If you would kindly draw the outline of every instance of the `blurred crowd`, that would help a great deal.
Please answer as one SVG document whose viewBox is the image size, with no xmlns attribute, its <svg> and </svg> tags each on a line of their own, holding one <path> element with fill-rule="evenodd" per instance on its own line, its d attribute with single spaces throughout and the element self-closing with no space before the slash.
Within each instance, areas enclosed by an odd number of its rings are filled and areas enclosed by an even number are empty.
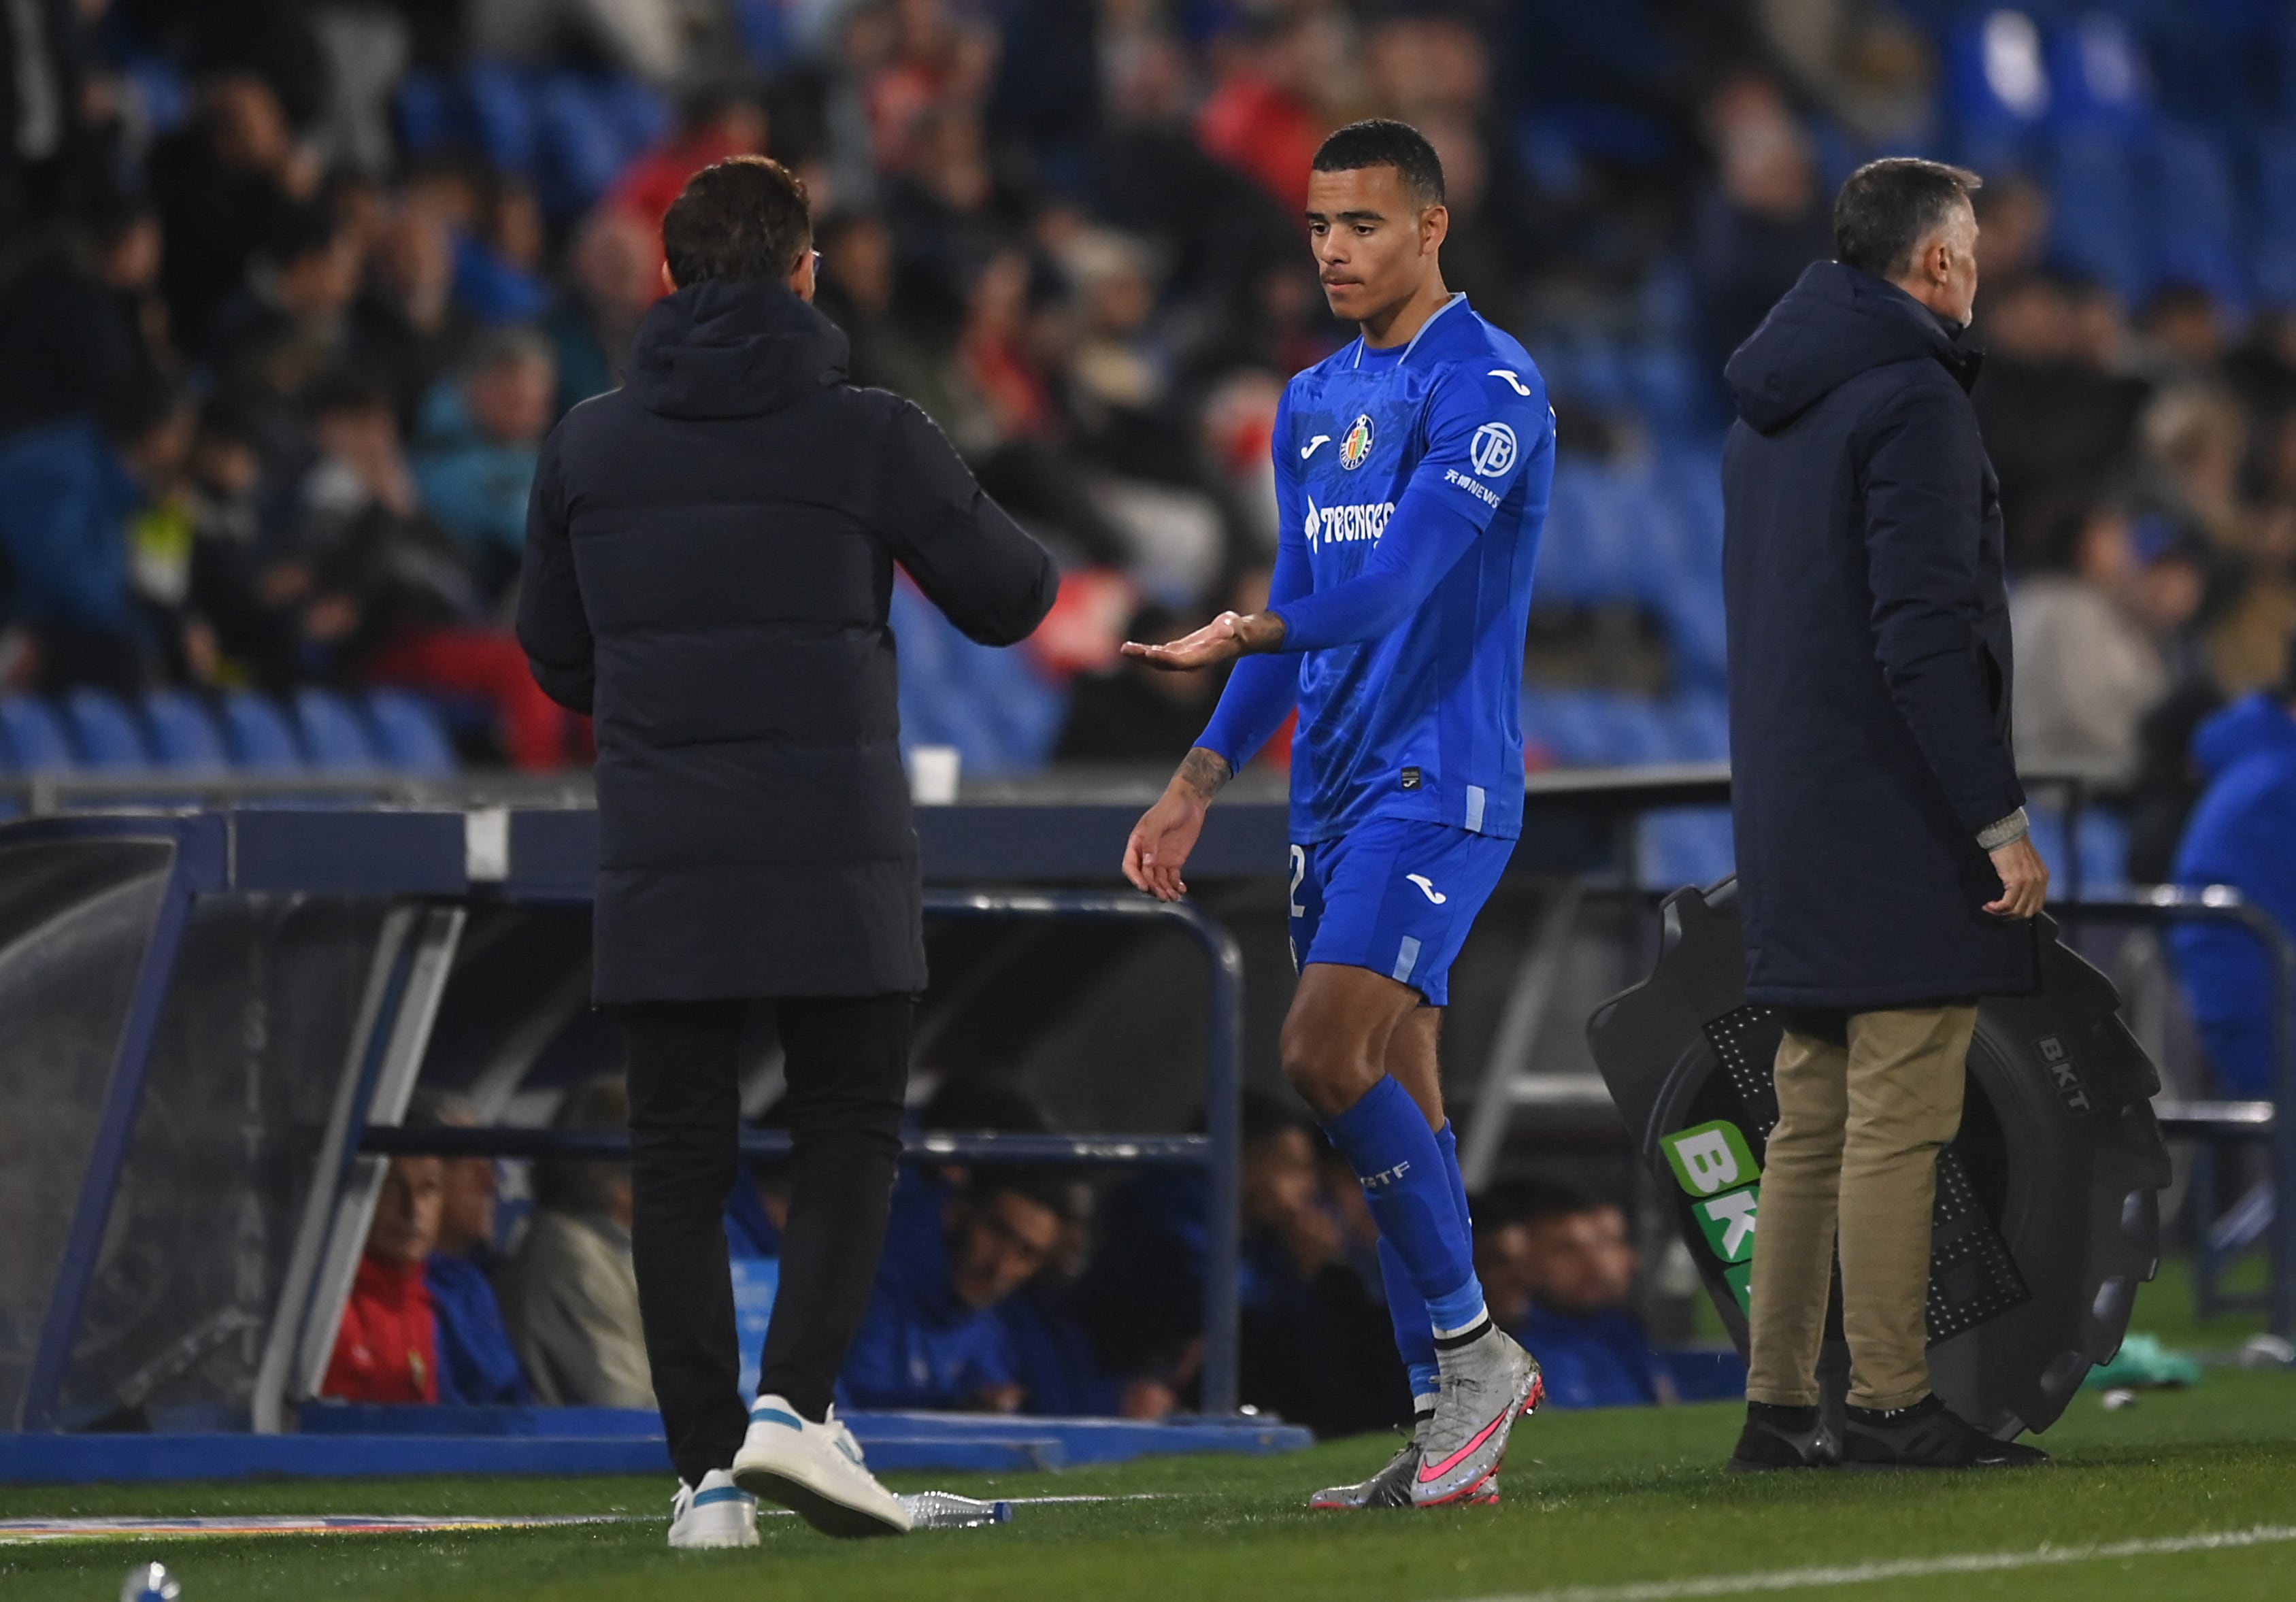
<svg viewBox="0 0 2296 1602">
<path fill-rule="evenodd" d="M 1338 347 L 1295 219 L 1314 144 L 1338 122 L 1375 111 L 1413 119 L 1437 144 L 1449 177 L 1448 280 L 1546 359 L 1567 455 L 1595 463 L 1708 449 L 1725 421 L 1719 365 L 1807 263 L 1828 254 L 1831 187 L 1855 159 L 1887 148 L 1961 154 L 1982 120 L 1949 71 L 1971 6 L 1857 0 L 1578 6 L 1561 0 L 35 0 L 10 8 L 9 142 L 0 167 L 0 548 L 8 563 L 0 684 L 17 688 L 394 683 L 439 696 L 476 755 L 540 768 L 584 760 L 587 738 L 535 693 L 504 634 L 535 448 L 557 415 L 614 383 L 634 329 L 660 292 L 659 218 L 693 170 L 733 152 L 770 151 L 806 177 L 818 217 L 822 305 L 851 339 L 853 375 L 924 404 L 997 496 L 1055 547 L 1070 579 L 1028 670 L 1049 707 L 1020 757 L 1149 761 L 1184 751 L 1218 685 L 1119 669 L 1115 639 L 1177 629 L 1257 592 L 1274 546 L 1267 442 L 1284 376 Z M 1993 139 L 1980 330 L 1994 357 L 1979 395 L 2024 579 L 2020 724 L 2027 764 L 2138 795 L 2135 874 L 2163 877 L 2194 785 L 2183 740 L 2211 705 L 2272 680 L 2296 614 L 2296 322 L 2210 279 L 2153 275 L 2140 296 L 2070 260 L 2027 147 Z M 1563 596 L 1535 623 L 1535 677 L 1663 693 L 1674 677 L 1663 625 Z M 1560 512 L 1550 543 L 1588 538 Z M 2227 21 L 2218 50 L 2257 47 Z"/>
<path fill-rule="evenodd" d="M 1006 681 L 897 597 L 908 693 L 956 697 L 1007 760 L 1169 761 L 1186 750 L 1218 683 L 1119 666 L 1120 637 L 1168 636 L 1262 594 L 1275 539 L 1267 446 L 1283 381 L 1351 336 L 1327 315 L 1296 218 L 1316 143 L 1355 116 L 1403 116 L 1435 143 L 1449 182 L 1448 281 L 1538 355 L 1557 405 L 1564 469 L 1541 568 L 1611 541 L 1534 612 L 1526 711 L 1543 687 L 1601 690 L 1596 717 L 1696 686 L 1710 711 L 1719 661 L 1685 665 L 1721 604 L 1712 548 L 1692 563 L 1636 514 L 1598 529 L 1587 485 L 1634 486 L 1671 464 L 1704 505 L 1726 411 L 1719 366 L 1808 262 L 1829 255 L 1832 191 L 1859 159 L 1909 152 L 1971 160 L 1983 171 L 1979 405 L 2011 532 L 2022 766 L 2078 780 L 2120 809 L 2106 875 L 2236 883 L 2296 928 L 2296 31 L 2284 5 L 2113 0 L 2005 9 L 1941 0 L 15 0 L 0 32 L 0 691 L 392 685 L 436 697 L 472 759 L 543 770 L 587 760 L 588 731 L 539 694 L 508 631 L 529 476 L 554 420 L 618 382 L 633 333 L 661 291 L 659 219 L 689 175 L 727 154 L 767 151 L 802 174 L 815 200 L 822 306 L 850 338 L 852 377 L 914 397 L 1063 564 L 1062 601 Z M 1193 1383 L 1189 1196 L 1171 1175 L 1083 1205 L 1064 1186 L 988 1173 L 914 1181 L 852 1395 L 1155 1412 Z M 476 1165 L 397 1163 L 353 1312 L 395 1334 L 339 1351 L 342 1395 L 629 1401 L 641 1397 L 624 1180 L 543 1175 L 518 1260 L 487 1265 Z M 1248 1394 L 1330 1428 L 1404 1406 L 1383 1325 L 1359 1203 L 1304 1130 L 1272 1114 L 1254 1141 Z M 1578 1269 L 1528 1275 L 1522 1318 L 1578 1319 L 1604 1351 L 1625 1300 L 1613 1213 L 1549 1198 L 1488 1199 L 1488 1250 L 1562 1230 Z M 2178 949 L 2219 1073 L 2246 1086 L 2268 1073 L 2260 957 L 2194 937 Z M 1589 1368 L 1659 1393 L 1628 1341 Z M 1123 1311 L 1127 1280 L 1168 1277 L 1156 1319 Z M 2134 172 L 2150 200 L 2101 212 Z"/>
<path fill-rule="evenodd" d="M 1157 1418 L 1195 1402 L 1201 1363 L 1207 1182 L 1201 1170 L 1168 1170 L 1092 1185 L 1055 1171 L 948 1163 L 905 1169 L 873 1300 L 837 1391 L 844 1407 Z M 630 1257 L 630 1187 L 625 1166 L 557 1160 L 533 1166 L 529 1199 L 497 1213 L 499 1170 L 488 1159 L 392 1159 L 324 1386 L 324 1397 L 375 1404 L 653 1406 Z M 1375 1230 L 1352 1174 L 1307 1121 L 1272 1098 L 1250 1095 L 1244 1109 L 1241 1401 L 1332 1436 L 1408 1424 L 1412 1405 L 1381 1287 Z M 1725 1393 L 1743 1379 L 1726 1354 L 1656 1351 L 1638 1318 L 1639 1261 L 1620 1207 L 1559 1185 L 1521 1180 L 1495 1187 L 1475 1204 L 1475 1262 L 1495 1318 L 1538 1351 L 1555 1407 L 1649 1406 Z M 775 1170 L 766 1166 L 742 1179 L 726 1219 L 745 1337 L 753 1345 L 767 1310 L 744 1287 L 771 1282 L 788 1198 Z M 1041 1135 L 1048 1123 L 1033 1103 L 992 1082 L 950 1080 L 919 1113 L 923 1129 Z M 570 1089 L 555 1121 L 562 1130 L 614 1128 L 627 1111 L 619 1083 L 603 1079 Z M 422 1091 L 407 1118 L 417 1127 L 476 1121 L 456 1097 Z"/>
</svg>

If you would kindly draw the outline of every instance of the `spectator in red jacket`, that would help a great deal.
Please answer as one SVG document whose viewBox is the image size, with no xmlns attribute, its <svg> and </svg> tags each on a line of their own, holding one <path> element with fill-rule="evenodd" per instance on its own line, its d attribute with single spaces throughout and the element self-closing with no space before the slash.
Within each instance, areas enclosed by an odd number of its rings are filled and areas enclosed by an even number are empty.
<svg viewBox="0 0 2296 1602">
<path fill-rule="evenodd" d="M 445 1194 L 444 1163 L 436 1157 L 400 1157 L 391 1160 L 321 1394 L 358 1403 L 435 1403 L 439 1398 L 436 1319 L 425 1277 L 425 1263 L 439 1241 Z"/>
</svg>

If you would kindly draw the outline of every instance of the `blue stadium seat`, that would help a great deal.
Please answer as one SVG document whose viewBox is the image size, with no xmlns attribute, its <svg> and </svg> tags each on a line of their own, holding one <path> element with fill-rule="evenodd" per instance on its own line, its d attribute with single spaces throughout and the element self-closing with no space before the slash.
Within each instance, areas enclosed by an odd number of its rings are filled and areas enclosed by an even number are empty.
<svg viewBox="0 0 2296 1602">
<path fill-rule="evenodd" d="M 591 97 L 594 112 L 611 126 L 626 160 L 666 139 L 674 129 L 675 117 L 672 106 L 660 94 L 636 78 L 615 74 L 593 82 Z"/>
<path fill-rule="evenodd" d="M 2136 181 L 2123 134 L 2111 127 L 2088 126 L 2064 128 L 2053 142 L 2050 176 L 2054 208 L 2052 246 L 2066 261 L 2101 278 L 2128 300 L 2137 300 L 2148 286 L 2148 251 L 2144 248 Z"/>
<path fill-rule="evenodd" d="M 409 71 L 400 81 L 393 98 L 394 122 L 401 146 L 408 154 L 421 154 L 457 142 L 466 136 L 467 118 L 456 88 L 433 71 L 418 68 Z"/>
<path fill-rule="evenodd" d="M 379 765 L 365 728 L 350 705 L 336 694 L 313 686 L 297 690 L 293 702 L 293 713 L 301 747 L 313 768 L 329 772 L 363 772 Z"/>
<path fill-rule="evenodd" d="M 1537 698 L 1535 712 L 1530 719 L 1540 731 L 1541 742 L 1559 765 L 1573 767 L 1602 765 L 1608 743 L 1603 709 L 1595 693 L 1580 690 L 1563 690 L 1540 694 Z"/>
<path fill-rule="evenodd" d="M 1672 758 L 1672 729 L 1656 702 L 1647 696 L 1619 692 L 1601 693 L 1598 707 L 1603 733 L 1598 760 L 1611 766 L 1637 766 L 1665 762 Z"/>
<path fill-rule="evenodd" d="M 1646 815 L 1641 827 L 1636 877 L 1644 888 L 1668 891 L 1686 885 L 1710 885 L 1734 872 L 1734 850 L 1730 813 L 1727 808 L 1670 809 Z"/>
<path fill-rule="evenodd" d="M 288 719 L 275 702 L 255 692 L 237 691 L 224 696 L 220 711 L 226 748 L 234 767 L 259 771 L 297 771 L 305 764 Z"/>
<path fill-rule="evenodd" d="M 2150 236 L 2154 247 L 2151 267 L 2152 282 L 2181 281 L 2202 284 L 2232 308 L 2245 307 L 2250 294 L 2242 250 L 2241 207 L 2228 156 L 2214 136 L 2197 127 L 2164 123 L 2150 130 L 2143 142 L 2150 158 L 2152 194 Z"/>
<path fill-rule="evenodd" d="M 2054 122 L 2118 125 L 2134 128 L 2152 115 L 2152 87 L 2141 45 L 2133 37 L 2127 21 L 2101 9 L 2084 9 L 2078 17 L 2057 22 L 2048 29 L 2045 56 L 2050 95 L 2048 116 Z"/>
<path fill-rule="evenodd" d="M 531 177 L 536 162 L 537 137 L 525 74 L 501 62 L 472 61 L 463 68 L 460 86 L 478 146 L 491 164 L 507 172 Z"/>
<path fill-rule="evenodd" d="M 1568 607 L 1582 604 L 1592 596 L 1591 569 L 1587 558 L 1592 544 L 1591 526 L 1596 518 L 1595 497 L 1599 493 L 1599 470 L 1576 457 L 1565 456 L 1557 462 L 1548 513 L 1537 558 L 1534 578 L 1534 604 Z"/>
<path fill-rule="evenodd" d="M 217 769 L 228 766 L 228 754 L 221 734 L 207 705 L 196 695 L 184 690 L 166 689 L 146 695 L 143 706 L 146 743 L 155 762 L 162 767 L 190 770 Z"/>
<path fill-rule="evenodd" d="M 0 744 L 4 744 L 8 765 L 20 771 L 70 769 L 78 765 L 62 721 L 45 700 L 21 694 L 0 699 Z"/>
<path fill-rule="evenodd" d="M 135 769 L 152 766 L 152 757 L 135 716 L 116 697 L 102 690 L 82 686 L 67 693 L 63 706 L 64 721 L 81 765 L 91 769 Z"/>
<path fill-rule="evenodd" d="M 2252 146 L 2254 237 L 2250 265 L 2252 281 L 2259 298 L 2268 305 L 2296 306 L 2296 127 L 2284 125 L 2259 133 Z"/>
<path fill-rule="evenodd" d="M 1943 120 L 1957 140 L 1959 156 L 1986 171 L 2015 166 L 2023 140 L 2046 119 L 2053 102 L 2045 42 L 2031 19 L 2021 12 L 1983 12 L 1954 25 L 1944 41 Z"/>
<path fill-rule="evenodd" d="M 546 73 L 530 86 L 529 103 L 536 136 L 537 193 L 545 212 L 554 218 L 570 218 L 586 209 L 612 184 L 631 153 L 621 144 L 619 127 L 601 105 L 590 82 L 579 74 L 563 70 Z"/>
<path fill-rule="evenodd" d="M 2050 893 L 2053 898 L 2069 895 L 2072 887 L 2073 848 L 2078 850 L 2083 897 L 2118 895 L 2128 890 L 2126 860 L 2129 836 L 2126 819 L 2116 811 L 2092 806 L 2083 809 L 2077 842 L 2069 842 L 2064 811 L 2051 801 L 2029 801 L 2031 840 L 2051 872 Z"/>
<path fill-rule="evenodd" d="M 1716 689 L 1703 688 L 1686 691 L 1673 697 L 1663 708 L 1671 735 L 1669 755 L 1670 760 L 1694 762 L 1727 760 L 1728 752 L 1728 718 L 1726 695 Z"/>
<path fill-rule="evenodd" d="M 1029 770 L 1043 765 L 1056 738 L 1066 702 L 1062 691 L 1044 681 L 1023 653 L 996 651 L 973 644 L 905 581 L 896 584 L 890 613 L 901 655 L 900 702 L 904 748 L 922 744 L 950 744 L 961 751 L 964 773 L 976 776 Z"/>
<path fill-rule="evenodd" d="M 378 689 L 367 693 L 365 708 L 373 747 L 386 766 L 397 770 L 428 776 L 453 774 L 457 766 L 453 745 L 431 705 L 421 698 L 402 691 Z"/>
</svg>

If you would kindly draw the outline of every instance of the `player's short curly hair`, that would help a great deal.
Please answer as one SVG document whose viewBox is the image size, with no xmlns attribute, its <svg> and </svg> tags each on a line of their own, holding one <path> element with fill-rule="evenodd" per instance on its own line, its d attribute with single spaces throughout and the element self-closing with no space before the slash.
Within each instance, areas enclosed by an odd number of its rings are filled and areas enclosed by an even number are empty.
<svg viewBox="0 0 2296 1602">
<path fill-rule="evenodd" d="M 682 288 L 706 279 L 773 279 L 789 275 L 812 240 L 808 198 L 804 182 L 780 163 L 766 156 L 740 155 L 712 164 L 693 176 L 666 214 L 661 229 L 665 257 L 673 279 Z"/>
<path fill-rule="evenodd" d="M 1312 170 L 1321 172 L 1346 171 L 1384 166 L 1394 167 L 1401 182 L 1425 204 L 1439 204 L 1445 201 L 1445 181 L 1441 163 L 1431 144 L 1415 127 L 1394 119 L 1373 118 L 1345 125 L 1326 137 L 1313 159 Z"/>
</svg>

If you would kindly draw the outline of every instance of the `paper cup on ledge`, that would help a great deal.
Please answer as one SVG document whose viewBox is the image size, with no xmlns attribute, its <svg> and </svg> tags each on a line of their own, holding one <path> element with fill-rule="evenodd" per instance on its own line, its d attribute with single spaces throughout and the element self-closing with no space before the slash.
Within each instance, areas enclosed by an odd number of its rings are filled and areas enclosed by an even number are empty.
<svg viewBox="0 0 2296 1602">
<path fill-rule="evenodd" d="M 949 805 L 957 801 L 961 768 L 961 752 L 956 747 L 946 745 L 919 745 L 912 748 L 907 760 L 913 802 L 918 805 Z"/>
</svg>

